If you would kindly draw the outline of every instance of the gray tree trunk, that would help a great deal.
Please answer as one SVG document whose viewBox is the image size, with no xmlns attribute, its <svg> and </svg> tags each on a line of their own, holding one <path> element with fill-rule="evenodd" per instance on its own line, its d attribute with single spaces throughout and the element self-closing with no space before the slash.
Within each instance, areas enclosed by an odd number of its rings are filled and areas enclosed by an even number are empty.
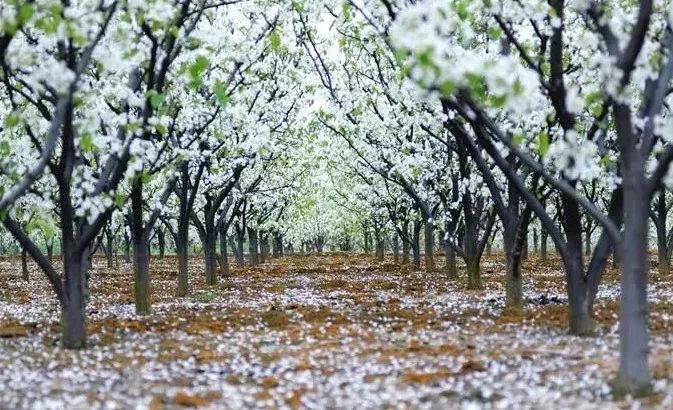
<svg viewBox="0 0 673 410">
<path fill-rule="evenodd" d="M 149 268 L 149 246 L 148 239 L 145 234 L 143 219 L 143 203 L 142 192 L 143 184 L 141 178 L 137 178 L 133 185 L 131 195 L 131 233 L 133 245 L 134 287 L 134 291 L 136 314 L 141 315 L 145 315 L 149 314 L 151 310 Z"/>
<path fill-rule="evenodd" d="M 411 244 L 413 256 L 413 264 L 415 268 L 419 269 L 421 264 L 420 245 L 420 231 L 422 228 L 422 223 L 417 221 L 416 220 L 413 224 L 412 244 Z"/>
<path fill-rule="evenodd" d="M 250 265 L 255 266 L 259 264 L 258 242 L 258 238 L 257 231 L 252 228 L 248 228 L 248 233 L 250 261 Z"/>
<path fill-rule="evenodd" d="M 400 257 L 400 242 L 398 234 L 395 232 L 392 233 L 391 244 L 393 255 L 393 260 L 395 264 L 399 263 Z"/>
<path fill-rule="evenodd" d="M 630 162 L 639 163 L 639 160 L 633 159 L 629 161 L 623 161 L 624 171 L 623 189 L 624 195 L 624 220 L 623 237 L 620 249 L 622 258 L 621 263 L 620 343 L 620 363 L 615 388 L 618 393 L 622 388 L 625 393 L 638 395 L 649 393 L 650 387 L 650 375 L 648 363 L 648 348 L 649 342 L 647 309 L 648 223 L 649 205 L 647 199 L 646 184 L 643 177 L 645 173 L 643 169 L 632 164 L 633 170 L 628 166 Z"/>
<path fill-rule="evenodd" d="M 220 247 L 220 276 L 226 278 L 230 277 L 230 273 L 228 256 L 227 241 L 227 233 L 225 228 L 221 226 L 219 235 Z"/>
<path fill-rule="evenodd" d="M 426 220 L 425 225 L 425 256 L 425 268 L 427 272 L 435 271 L 434 252 L 434 226 L 432 222 Z"/>
</svg>

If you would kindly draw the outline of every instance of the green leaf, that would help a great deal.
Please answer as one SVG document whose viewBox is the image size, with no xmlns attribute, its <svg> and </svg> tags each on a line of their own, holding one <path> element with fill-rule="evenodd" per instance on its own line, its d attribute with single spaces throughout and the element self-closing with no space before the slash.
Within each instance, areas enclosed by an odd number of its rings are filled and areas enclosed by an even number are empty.
<svg viewBox="0 0 673 410">
<path fill-rule="evenodd" d="M 34 14 L 34 8 L 32 4 L 28 3 L 23 3 L 20 8 L 18 15 L 20 24 L 22 25 L 29 21 L 32 17 Z"/>
<path fill-rule="evenodd" d="M 4 141 L 0 141 L 0 157 L 9 155 L 10 151 L 11 151 L 10 146 L 8 141 L 2 140 Z"/>
<path fill-rule="evenodd" d="M 538 151 L 541 156 L 545 156 L 547 153 L 549 149 L 550 141 L 548 133 L 544 131 L 539 134 L 538 135 Z"/>
<path fill-rule="evenodd" d="M 202 75 L 206 71 L 210 64 L 210 61 L 206 57 L 202 56 L 198 56 L 194 62 L 188 67 L 188 71 L 190 79 L 190 87 L 195 88 L 200 87 L 203 83 Z"/>
<path fill-rule="evenodd" d="M 219 104 L 224 109 L 227 105 L 229 100 L 229 96 L 223 84 L 219 82 L 216 82 L 213 89 L 213 92 Z"/>
<path fill-rule="evenodd" d="M 512 143 L 517 146 L 521 145 L 524 139 L 524 135 L 520 133 L 517 133 L 513 135 L 512 139 Z"/>
<path fill-rule="evenodd" d="M 147 184 L 152 181 L 153 177 L 153 175 L 147 172 L 142 172 L 140 176 L 140 178 L 143 184 Z"/>
<path fill-rule="evenodd" d="M 154 90 L 151 90 L 154 92 L 150 92 L 150 97 L 149 95 L 151 106 L 155 109 L 157 109 L 162 105 L 165 98 L 165 95 L 159 93 Z"/>
<path fill-rule="evenodd" d="M 450 81 L 444 81 L 439 87 L 440 92 L 444 95 L 447 96 L 453 94 L 456 89 L 456 87 L 454 83 Z"/>
<path fill-rule="evenodd" d="M 79 141 L 79 145 L 81 150 L 85 152 L 90 152 L 94 151 L 95 147 L 92 136 L 87 134 L 82 136 Z"/>
<path fill-rule="evenodd" d="M 168 133 L 168 131 L 165 125 L 161 124 L 156 124 L 155 127 L 156 130 L 159 135 L 164 136 Z"/>
<path fill-rule="evenodd" d="M 483 100 L 485 99 L 487 90 L 485 82 L 482 77 L 474 74 L 468 74 L 467 79 L 469 87 L 474 96 L 478 97 L 479 99 Z"/>
<path fill-rule="evenodd" d="M 117 193 L 115 196 L 114 201 L 115 205 L 119 208 L 123 207 L 126 201 L 126 196 L 121 193 Z"/>
<path fill-rule="evenodd" d="M 269 40 L 272 50 L 277 51 L 279 51 L 281 47 L 281 40 L 280 36 L 276 30 L 273 30 L 269 35 Z"/>
<path fill-rule="evenodd" d="M 488 35 L 491 40 L 498 40 L 500 39 L 502 34 L 502 30 L 498 27 L 496 26 L 492 26 L 494 27 L 489 27 L 487 31 Z"/>
<path fill-rule="evenodd" d="M 351 3 L 348 1 L 343 1 L 342 4 L 342 15 L 344 19 L 344 21 L 349 21 L 349 20 L 351 16 Z"/>
<path fill-rule="evenodd" d="M 18 126 L 20 122 L 20 118 L 19 114 L 15 112 L 11 112 L 5 117 L 4 124 L 7 128 L 14 128 Z"/>
<path fill-rule="evenodd" d="M 513 86 L 513 92 L 515 96 L 519 96 L 523 94 L 524 89 L 523 85 L 520 80 L 520 79 L 517 78 L 514 83 Z"/>
</svg>

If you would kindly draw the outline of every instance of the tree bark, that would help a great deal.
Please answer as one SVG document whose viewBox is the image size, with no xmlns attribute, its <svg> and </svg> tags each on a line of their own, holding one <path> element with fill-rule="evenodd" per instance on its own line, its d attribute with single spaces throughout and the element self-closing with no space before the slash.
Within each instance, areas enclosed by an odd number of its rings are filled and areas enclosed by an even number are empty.
<svg viewBox="0 0 673 410">
<path fill-rule="evenodd" d="M 205 271 L 206 285 L 213 286 L 217 284 L 217 254 L 216 250 L 217 244 L 217 233 L 214 226 L 214 221 L 206 221 L 205 225 L 206 231 L 204 241 Z"/>
<path fill-rule="evenodd" d="M 537 255 L 539 252 L 539 243 L 538 230 L 535 228 L 534 227 L 532 232 L 533 234 L 533 250 L 535 255 Z"/>
<path fill-rule="evenodd" d="M 591 255 L 592 244 L 591 241 L 591 230 L 589 226 L 585 232 L 585 247 L 584 252 L 587 256 Z"/>
<path fill-rule="evenodd" d="M 159 259 L 163 261 L 165 254 L 165 235 L 163 229 L 159 228 L 158 227 L 157 233 L 157 237 L 159 249 Z"/>
<path fill-rule="evenodd" d="M 86 324 L 85 307 L 86 303 L 85 292 L 85 275 L 88 268 L 88 262 L 85 256 L 88 252 L 87 248 L 82 255 L 74 255 L 70 252 L 74 244 L 64 243 L 64 248 L 65 294 L 65 300 L 63 305 L 61 314 L 62 330 L 62 346 L 66 349 L 83 349 L 86 345 Z"/>
<path fill-rule="evenodd" d="M 641 162 L 635 158 L 624 162 L 623 183 L 624 207 L 624 224 L 622 242 L 620 247 L 622 259 L 621 264 L 620 342 L 620 362 L 615 387 L 616 391 L 638 396 L 650 392 L 650 373 L 648 363 L 648 348 L 649 342 L 647 309 L 648 223 L 648 215 L 649 205 L 647 199 L 646 184 L 642 177 L 645 173 L 642 166 L 634 166 Z"/>
<path fill-rule="evenodd" d="M 434 253 L 434 226 L 432 222 L 426 219 L 425 226 L 425 256 L 425 264 L 426 272 L 430 272 L 435 270 Z"/>
<path fill-rule="evenodd" d="M 454 280 L 458 279 L 458 274 L 456 257 L 456 253 L 453 247 L 450 243 L 448 239 L 443 241 L 445 250 L 445 265 L 447 274 L 449 279 Z"/>
<path fill-rule="evenodd" d="M 379 231 L 375 233 L 375 241 L 376 239 L 375 248 L 375 252 L 376 258 L 379 262 L 384 260 L 385 252 L 385 247 L 384 238 L 383 234 Z"/>
<path fill-rule="evenodd" d="M 242 230 L 236 234 L 236 250 L 237 248 L 236 257 L 236 262 L 238 267 L 242 267 L 245 265 L 244 252 L 245 231 Z"/>
<path fill-rule="evenodd" d="M 230 277 L 230 273 L 228 256 L 227 241 L 227 234 L 226 229 L 224 226 L 220 228 L 219 238 L 220 242 L 220 276 L 224 278 Z"/>
<path fill-rule="evenodd" d="M 250 266 L 255 266 L 259 264 L 258 242 L 258 238 L 257 231 L 253 228 L 248 227 L 248 233 L 250 261 Z"/>
<path fill-rule="evenodd" d="M 421 262 L 420 247 L 420 231 L 422 227 L 422 223 L 416 220 L 413 224 L 412 244 L 411 244 L 413 256 L 413 264 L 415 268 L 420 269 Z"/>
<path fill-rule="evenodd" d="M 393 253 L 393 263 L 398 264 L 400 260 L 400 240 L 398 235 L 395 231 L 394 233 L 393 231 L 391 241 L 391 245 Z"/>
<path fill-rule="evenodd" d="M 27 252 L 25 248 L 22 247 L 21 252 L 22 277 L 23 280 L 27 282 L 29 281 L 28 260 Z"/>
<path fill-rule="evenodd" d="M 53 236 L 51 239 L 46 242 L 47 259 L 51 264 L 53 261 L 53 253 L 54 241 Z"/>
<path fill-rule="evenodd" d="M 143 186 L 142 179 L 139 177 L 134 181 L 131 194 L 131 218 L 132 220 L 131 233 L 133 245 L 134 285 L 134 293 L 136 310 L 136 314 L 141 315 L 145 315 L 149 314 L 151 310 L 149 268 L 149 244 L 145 234 L 143 219 L 143 205 L 142 190 Z"/>
<path fill-rule="evenodd" d="M 113 251 L 114 253 L 113 244 L 113 235 L 109 232 L 105 233 L 106 238 L 106 242 L 107 242 L 105 247 L 106 251 L 107 268 L 112 269 L 114 264 L 113 257 Z"/>
<path fill-rule="evenodd" d="M 131 245 L 131 241 L 126 231 L 124 233 L 124 261 L 125 263 L 129 263 L 131 262 L 130 251 Z"/>
</svg>

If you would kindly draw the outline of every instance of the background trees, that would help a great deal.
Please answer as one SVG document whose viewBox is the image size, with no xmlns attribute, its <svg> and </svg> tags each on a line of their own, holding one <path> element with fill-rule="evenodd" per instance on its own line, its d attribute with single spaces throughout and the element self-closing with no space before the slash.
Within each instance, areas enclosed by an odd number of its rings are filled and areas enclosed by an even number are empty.
<svg viewBox="0 0 673 410">
<path fill-rule="evenodd" d="M 204 255 L 204 279 L 210 287 L 229 275 L 229 251 L 238 265 L 256 265 L 289 251 L 322 253 L 327 250 L 372 252 L 381 261 L 389 249 L 394 259 L 431 272 L 438 270 L 437 251 L 445 254 L 446 281 L 465 280 L 469 289 L 481 289 L 481 257 L 493 241 L 505 252 L 504 296 L 508 309 L 520 310 L 525 302 L 521 265 L 530 242 L 545 255 L 549 235 L 564 264 L 570 333 L 585 336 L 594 335 L 593 306 L 609 255 L 621 261 L 620 366 L 616 387 L 635 395 L 648 389 L 647 277 L 649 233 L 656 234 L 660 274 L 668 274 L 671 254 L 669 164 L 673 157 L 669 112 L 673 38 L 668 5 L 645 1 L 619 4 L 615 11 L 608 2 L 520 1 L 231 1 L 158 0 L 149 2 L 8 2 L 0 21 L 0 117 L 0 218 L 27 264 L 29 255 L 46 275 L 62 308 L 64 347 L 84 347 L 89 258 L 102 248 L 110 265 L 120 242 L 133 258 L 136 313 L 150 314 L 152 246 L 163 256 L 172 241 L 178 259 L 177 296 L 189 295 L 189 252 L 194 246 Z"/>
</svg>

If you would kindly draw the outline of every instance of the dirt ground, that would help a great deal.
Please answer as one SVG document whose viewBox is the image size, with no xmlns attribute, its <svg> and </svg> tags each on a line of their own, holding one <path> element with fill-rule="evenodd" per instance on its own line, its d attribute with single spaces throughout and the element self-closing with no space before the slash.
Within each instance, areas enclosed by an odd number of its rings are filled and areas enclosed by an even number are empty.
<svg viewBox="0 0 673 410">
<path fill-rule="evenodd" d="M 604 277 L 595 314 L 600 326 L 598 337 L 580 338 L 566 335 L 565 281 L 558 259 L 543 261 L 533 256 L 524 263 L 526 308 L 520 313 L 504 312 L 504 257 L 496 254 L 483 260 L 484 290 L 467 291 L 463 280 L 451 282 L 443 272 L 429 273 L 360 255 L 333 254 L 322 256 L 294 256 L 276 260 L 257 268 L 234 268 L 230 279 L 220 279 L 219 286 L 205 287 L 202 260 L 190 260 L 192 296 L 176 298 L 177 266 L 176 258 L 153 259 L 151 266 L 153 314 L 142 317 L 134 315 L 131 265 L 124 264 L 108 270 L 103 259 L 96 259 L 91 274 L 91 295 L 88 310 L 89 348 L 76 353 L 59 348 L 59 308 L 43 274 L 31 264 L 31 282 L 20 280 L 20 260 L 11 258 L 0 259 L 0 409 L 171 409 L 191 407 L 220 409 L 239 408 L 392 408 L 574 408 L 673 408 L 673 277 L 664 277 L 651 270 L 651 361 L 656 395 L 639 401 L 628 398 L 618 401 L 612 399 L 608 382 L 615 374 L 618 357 L 617 311 L 619 290 L 617 270 L 609 270 Z"/>
</svg>

